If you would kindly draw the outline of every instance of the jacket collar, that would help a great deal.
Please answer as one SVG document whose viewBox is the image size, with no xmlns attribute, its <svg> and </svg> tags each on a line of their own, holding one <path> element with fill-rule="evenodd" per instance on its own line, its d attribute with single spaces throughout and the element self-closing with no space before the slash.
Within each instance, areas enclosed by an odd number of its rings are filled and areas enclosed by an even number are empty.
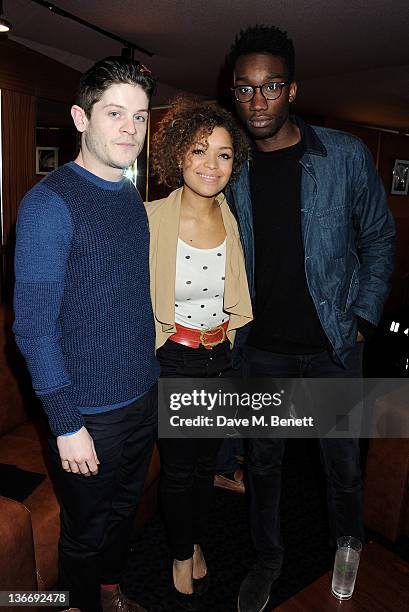
<svg viewBox="0 0 409 612">
<path fill-rule="evenodd" d="M 327 155 L 327 150 L 315 131 L 311 126 L 307 124 L 300 118 L 297 116 L 293 115 L 289 117 L 293 123 L 295 123 L 300 130 L 302 140 L 305 146 L 305 152 L 310 154 L 323 156 L 326 157 Z"/>
</svg>

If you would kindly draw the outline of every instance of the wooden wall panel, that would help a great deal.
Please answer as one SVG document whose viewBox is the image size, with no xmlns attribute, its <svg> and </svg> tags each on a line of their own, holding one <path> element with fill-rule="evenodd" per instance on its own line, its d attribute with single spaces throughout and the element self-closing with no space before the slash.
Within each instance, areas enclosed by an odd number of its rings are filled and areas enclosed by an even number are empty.
<svg viewBox="0 0 409 612">
<path fill-rule="evenodd" d="M 0 88 L 28 94 L 47 99 L 71 103 L 79 81 L 81 74 L 75 70 L 13 41 L 0 38 Z"/>
<path fill-rule="evenodd" d="M 2 147 L 3 209 L 3 243 L 2 247 L 3 271 L 3 298 L 8 299 L 12 280 L 12 259 L 14 247 L 14 230 L 19 203 L 24 195 L 35 182 L 35 98 L 29 95 L 7 90 L 2 90 Z"/>
<path fill-rule="evenodd" d="M 159 184 L 157 177 L 153 172 L 151 164 L 148 160 L 148 199 L 151 201 L 166 197 L 173 190 L 163 184 Z M 168 108 L 163 107 L 159 108 L 152 108 L 150 115 L 150 141 L 158 128 L 158 124 L 167 112 Z M 150 153 L 152 149 L 152 147 L 150 143 Z"/>
<path fill-rule="evenodd" d="M 392 310 L 409 305 L 409 196 L 391 195 L 392 172 L 396 158 L 409 160 L 409 137 L 397 134 L 381 132 L 381 151 L 379 171 L 383 180 L 388 197 L 389 206 L 395 218 L 397 230 L 397 237 L 395 269 L 392 279 L 392 289 L 387 305 L 388 309 Z"/>
<path fill-rule="evenodd" d="M 394 167 L 395 159 L 402 159 L 409 160 L 409 137 L 405 135 L 383 132 L 381 134 L 381 150 L 382 154 L 380 160 L 379 171 L 383 180 L 388 197 L 390 207 L 396 218 L 409 217 L 409 194 L 405 196 L 399 195 L 391 195 L 392 172 Z"/>
<path fill-rule="evenodd" d="M 12 258 L 14 238 L 13 231 L 19 202 L 26 191 L 42 177 L 35 176 L 35 143 L 36 103 L 39 98 L 67 104 L 72 102 L 81 75 L 79 72 L 13 41 L 0 37 L 0 88 L 2 92 L 2 142 L 3 165 L 2 171 L 3 187 L 3 203 L 4 235 L 1 253 L 0 277 L 2 298 L 9 300 L 12 283 Z"/>
</svg>

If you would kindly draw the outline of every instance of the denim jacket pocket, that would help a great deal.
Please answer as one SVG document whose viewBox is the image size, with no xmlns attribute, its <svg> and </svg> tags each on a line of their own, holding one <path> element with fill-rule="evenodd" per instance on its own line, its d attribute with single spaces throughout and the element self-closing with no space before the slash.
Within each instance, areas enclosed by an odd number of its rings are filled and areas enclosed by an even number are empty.
<svg viewBox="0 0 409 612">
<path fill-rule="evenodd" d="M 355 300 L 358 294 L 359 286 L 359 279 L 358 274 L 359 266 L 356 266 L 353 271 L 350 281 L 345 301 L 343 309 L 343 312 L 346 313 Z"/>
<path fill-rule="evenodd" d="M 323 214 L 317 215 L 317 219 L 319 226 L 322 246 L 329 257 L 334 259 L 338 259 L 346 256 L 349 234 L 348 229 L 347 212 L 346 207 L 342 206 L 327 211 Z"/>
<path fill-rule="evenodd" d="M 358 330 L 358 321 L 356 316 L 350 308 L 345 311 L 341 311 L 337 310 L 336 315 L 337 320 L 339 327 L 340 332 L 343 339 L 342 344 L 345 347 L 349 346 L 350 347 L 355 344 Z"/>
</svg>

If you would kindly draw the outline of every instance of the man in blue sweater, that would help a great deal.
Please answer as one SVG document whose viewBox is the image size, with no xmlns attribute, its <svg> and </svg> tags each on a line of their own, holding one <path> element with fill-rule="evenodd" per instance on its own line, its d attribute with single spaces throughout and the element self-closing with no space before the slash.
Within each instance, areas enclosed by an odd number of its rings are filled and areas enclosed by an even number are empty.
<svg viewBox="0 0 409 612">
<path fill-rule="evenodd" d="M 237 37 L 230 51 L 229 62 L 234 76 L 233 89 L 237 113 L 254 144 L 251 162 L 244 164 L 241 175 L 225 195 L 237 215 L 246 258 L 247 275 L 254 301 L 254 321 L 246 338 L 236 338 L 236 346 L 242 344 L 247 372 L 251 377 L 306 378 L 358 378 L 362 376 L 362 355 L 364 343 L 378 324 L 389 289 L 389 277 L 393 268 L 394 226 L 383 187 L 368 150 L 360 140 L 349 134 L 305 124 L 301 119 L 290 115 L 290 106 L 298 93 L 294 70 L 294 46 L 285 33 L 277 28 L 260 25 L 248 28 Z M 280 535 L 281 466 L 285 439 L 249 439 L 248 460 L 248 488 L 250 499 L 250 528 L 258 559 L 241 585 L 238 607 L 240 612 L 259 612 L 267 606 L 271 586 L 280 574 L 284 552 Z M 359 439 L 327 439 L 319 440 L 322 461 L 327 481 L 329 519 L 333 539 L 347 534 L 364 540 Z"/>
<path fill-rule="evenodd" d="M 154 326 L 150 300 L 148 259 L 149 245 L 148 223 L 141 197 L 130 181 L 124 177 L 124 169 L 133 164 L 143 146 L 146 133 L 150 100 L 155 84 L 150 72 L 142 64 L 123 58 L 110 57 L 99 62 L 83 75 L 71 114 L 76 127 L 81 134 L 81 149 L 77 159 L 51 173 L 25 195 L 19 211 L 15 263 L 15 336 L 30 370 L 33 386 L 47 414 L 52 434 L 50 441 L 61 508 L 61 529 L 59 547 L 59 589 L 70 591 L 70 605 L 85 612 L 112 611 L 143 611 L 142 607 L 124 595 L 120 585 L 135 510 L 141 496 L 156 433 L 158 365 L 154 353 Z"/>
</svg>

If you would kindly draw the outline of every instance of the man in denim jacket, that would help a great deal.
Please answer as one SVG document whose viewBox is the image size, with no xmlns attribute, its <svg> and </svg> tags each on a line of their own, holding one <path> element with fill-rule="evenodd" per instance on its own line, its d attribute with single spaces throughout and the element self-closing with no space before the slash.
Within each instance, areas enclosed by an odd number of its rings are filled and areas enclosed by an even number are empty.
<svg viewBox="0 0 409 612">
<path fill-rule="evenodd" d="M 234 92 L 237 113 L 255 145 L 252 160 L 244 165 L 240 178 L 228 189 L 227 198 L 238 219 L 246 260 L 248 279 L 254 301 L 255 319 L 246 336 L 241 338 L 244 365 L 249 376 L 335 378 L 362 377 L 362 345 L 378 324 L 389 288 L 388 282 L 393 266 L 395 230 L 383 187 L 369 152 L 360 140 L 351 135 L 320 127 L 312 127 L 289 115 L 290 104 L 296 97 L 297 87 L 294 77 L 294 47 L 287 34 L 274 27 L 256 26 L 241 32 L 232 47 L 228 58 L 234 74 Z M 239 612 L 257 612 L 266 608 L 272 584 L 280 574 L 283 556 L 280 534 L 279 511 L 281 484 L 281 461 L 285 446 L 284 439 L 250 439 L 248 461 L 251 534 L 259 558 L 240 587 Z M 364 540 L 362 513 L 362 484 L 359 460 L 359 441 L 355 439 L 320 439 L 322 461 L 327 477 L 329 514 L 332 536 L 351 535 Z"/>
</svg>

